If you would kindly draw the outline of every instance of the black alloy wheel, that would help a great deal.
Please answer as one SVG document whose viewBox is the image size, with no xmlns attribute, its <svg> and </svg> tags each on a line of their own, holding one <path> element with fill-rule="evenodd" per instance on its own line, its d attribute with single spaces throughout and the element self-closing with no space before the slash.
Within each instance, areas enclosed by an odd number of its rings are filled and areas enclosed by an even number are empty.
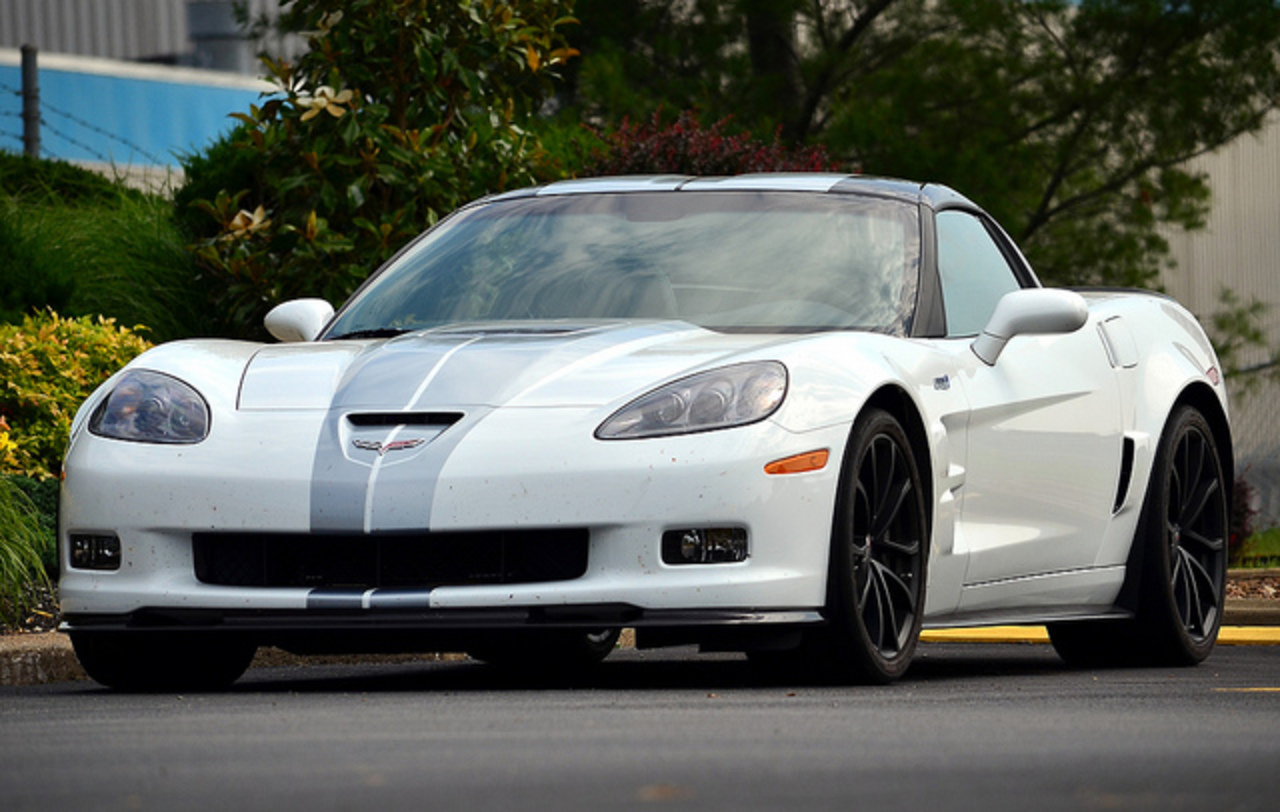
<svg viewBox="0 0 1280 812">
<path fill-rule="evenodd" d="M 1054 647 L 1063 659 L 1075 666 L 1115 666 L 1194 665 L 1207 657 L 1215 644 L 1223 613 L 1230 518 L 1228 484 L 1212 428 L 1199 410 L 1183 405 L 1172 411 L 1158 447 L 1141 516 L 1135 534 L 1127 578 L 1138 586 L 1135 617 L 1126 620 L 1070 621 L 1049 624 L 1048 629 Z"/>
<path fill-rule="evenodd" d="M 1230 523 L 1228 482 L 1211 428 L 1200 412 L 1184 405 L 1173 413 L 1161 442 L 1152 479 L 1152 489 L 1144 520 L 1148 549 L 1139 617 L 1150 642 L 1154 662 L 1191 665 L 1204 659 L 1213 648 L 1222 619 L 1227 563 L 1227 539 Z"/>
<path fill-rule="evenodd" d="M 861 682 L 887 683 L 901 676 L 909 665 L 918 640 L 924 606 L 928 524 L 925 494 L 913 451 L 902 425 L 888 412 L 872 408 L 857 421 L 844 459 L 834 527 L 828 608 L 833 635 L 828 654 L 845 675 Z"/>
</svg>

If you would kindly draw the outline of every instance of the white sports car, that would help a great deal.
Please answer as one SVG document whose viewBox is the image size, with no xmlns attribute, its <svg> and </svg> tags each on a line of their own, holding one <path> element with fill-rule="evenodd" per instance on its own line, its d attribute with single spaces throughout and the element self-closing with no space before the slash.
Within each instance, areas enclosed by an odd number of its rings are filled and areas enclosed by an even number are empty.
<svg viewBox="0 0 1280 812">
<path fill-rule="evenodd" d="M 488 198 L 458 210 L 383 266 L 338 312 L 318 299 L 282 303 L 266 320 L 279 345 L 203 339 L 161 345 L 133 361 L 89 398 L 74 420 L 61 509 L 61 608 L 78 657 L 94 680 L 122 688 L 218 687 L 236 680 L 260 644 L 299 652 L 461 650 L 494 662 L 586 664 L 607 655 L 622 627 L 635 628 L 638 647 L 694 643 L 870 682 L 892 681 L 908 668 L 921 627 L 1046 622 L 1057 650 L 1071 663 L 1196 663 L 1211 651 L 1222 617 L 1232 452 L 1225 392 L 1214 351 L 1192 316 L 1171 299 L 1142 292 L 1046 290 L 1002 229 L 969 200 L 939 185 L 807 173 L 705 179 L 670 176 L 569 181 Z"/>
</svg>

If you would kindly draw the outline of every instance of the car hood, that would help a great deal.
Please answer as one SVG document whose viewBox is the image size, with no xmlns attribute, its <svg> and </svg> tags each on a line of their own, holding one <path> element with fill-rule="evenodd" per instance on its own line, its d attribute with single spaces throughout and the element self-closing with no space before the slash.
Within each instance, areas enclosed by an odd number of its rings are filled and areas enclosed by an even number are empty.
<svg viewBox="0 0 1280 812">
<path fill-rule="evenodd" d="M 795 337 L 717 333 L 682 322 L 643 323 L 531 323 L 527 325 L 475 325 L 415 332 L 380 341 L 334 341 L 266 346 L 254 352 L 242 371 L 237 402 L 240 410 L 308 409 L 429 411 L 469 406 L 502 407 L 597 407 L 635 396 L 669 379 L 722 363 L 768 356 L 767 348 Z"/>
</svg>

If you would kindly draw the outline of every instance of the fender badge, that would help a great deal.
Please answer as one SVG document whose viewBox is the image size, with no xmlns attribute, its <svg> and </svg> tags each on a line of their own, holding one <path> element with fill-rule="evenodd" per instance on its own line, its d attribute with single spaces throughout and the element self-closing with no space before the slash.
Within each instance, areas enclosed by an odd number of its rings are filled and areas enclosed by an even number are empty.
<svg viewBox="0 0 1280 812">
<path fill-rule="evenodd" d="M 385 443 L 355 439 L 352 444 L 358 449 L 376 451 L 380 457 L 391 451 L 404 450 L 418 447 L 427 441 L 423 438 L 417 438 L 409 440 L 398 440 Z"/>
</svg>

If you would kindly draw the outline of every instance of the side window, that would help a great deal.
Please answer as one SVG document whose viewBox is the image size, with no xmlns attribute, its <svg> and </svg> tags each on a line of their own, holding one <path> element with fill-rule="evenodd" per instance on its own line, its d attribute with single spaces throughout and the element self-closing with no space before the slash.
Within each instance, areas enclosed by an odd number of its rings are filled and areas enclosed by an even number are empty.
<svg viewBox="0 0 1280 812">
<path fill-rule="evenodd" d="M 998 246 L 979 218 L 967 212 L 954 210 L 939 212 L 936 217 L 939 271 L 949 336 L 968 336 L 980 333 L 1003 295 L 1021 287 L 1013 270 Z"/>
</svg>

